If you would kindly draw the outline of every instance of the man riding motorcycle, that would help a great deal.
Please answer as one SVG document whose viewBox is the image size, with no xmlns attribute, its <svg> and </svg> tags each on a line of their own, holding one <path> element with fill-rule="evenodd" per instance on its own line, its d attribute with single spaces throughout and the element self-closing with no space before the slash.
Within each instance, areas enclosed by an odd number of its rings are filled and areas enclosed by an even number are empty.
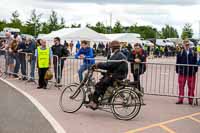
<svg viewBox="0 0 200 133">
<path fill-rule="evenodd" d="M 100 80 L 95 86 L 95 90 L 94 94 L 90 97 L 90 101 L 87 105 L 86 103 L 86 107 L 89 107 L 93 109 L 97 109 L 98 105 L 98 100 L 101 95 L 103 96 L 105 93 L 108 87 L 113 85 L 114 81 L 118 80 L 122 80 L 126 78 L 128 73 L 128 66 L 127 62 L 123 61 L 116 62 L 112 62 L 112 60 L 127 60 L 126 56 L 120 51 L 120 43 L 117 41 L 113 41 L 112 43 L 111 41 L 110 48 L 112 49 L 112 53 L 110 59 L 109 58 L 110 62 L 109 61 L 105 63 L 98 63 L 93 66 L 93 68 L 98 69 L 108 70 L 107 71 L 107 72 Z"/>
</svg>

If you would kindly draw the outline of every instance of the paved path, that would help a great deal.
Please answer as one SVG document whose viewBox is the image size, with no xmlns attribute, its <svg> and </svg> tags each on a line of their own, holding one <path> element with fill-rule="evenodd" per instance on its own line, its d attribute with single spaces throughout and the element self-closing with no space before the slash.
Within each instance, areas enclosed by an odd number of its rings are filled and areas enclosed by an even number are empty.
<svg viewBox="0 0 200 133">
<path fill-rule="evenodd" d="M 24 96 L 10 86 L 0 81 L 0 133 L 55 133 L 55 131 L 49 123 L 44 117 L 32 103 Z"/>
<path fill-rule="evenodd" d="M 177 98 L 164 97 L 154 96 L 145 96 L 145 100 L 146 106 L 142 107 L 141 111 L 138 116 L 134 119 L 130 121 L 121 121 L 117 120 L 110 114 L 105 112 L 89 110 L 83 107 L 81 110 L 74 114 L 70 114 L 64 113 L 60 110 L 59 105 L 59 98 L 61 91 L 51 85 L 50 85 L 48 90 L 36 90 L 37 84 L 28 83 L 17 80 L 7 79 L 10 82 L 17 87 L 26 92 L 32 96 L 40 102 L 62 126 L 65 129 L 66 133 L 126 133 L 124 132 L 132 133 L 138 131 L 144 133 L 199 133 L 200 129 L 200 122 L 199 124 L 200 116 L 200 106 L 195 106 L 195 107 L 188 105 L 186 101 L 183 105 L 175 105 Z M 64 72 L 64 76 L 63 80 L 67 83 L 77 81 L 77 63 L 69 61 L 66 66 Z M 157 59 L 160 61 L 169 63 L 175 59 L 170 60 L 168 59 Z M 145 88 L 151 86 L 150 89 L 153 88 L 154 82 L 157 83 L 156 79 L 152 84 L 150 79 L 151 85 L 147 84 Z M 159 82 L 163 83 L 163 81 L 169 81 L 169 78 L 160 78 Z M 177 91 L 177 88 L 174 87 L 174 90 Z M 74 65 L 68 65 L 72 63 Z M 149 71 L 150 73 L 154 72 Z M 145 79 L 147 81 L 149 80 Z"/>
<path fill-rule="evenodd" d="M 105 112 L 88 110 L 84 106 L 81 110 L 74 114 L 70 114 L 64 113 L 60 110 L 58 102 L 61 91 L 60 92 L 57 88 L 51 87 L 47 90 L 37 90 L 35 84 L 28 84 L 24 82 L 20 82 L 17 80 L 8 80 L 19 88 L 19 87 L 37 99 L 52 115 L 61 125 L 65 129 L 66 133 L 94 133 L 92 132 L 99 133 L 124 133 L 130 131 L 130 133 L 135 130 L 139 128 L 139 129 L 150 125 L 164 122 L 173 119 L 177 119 L 181 117 L 189 115 L 200 112 L 200 106 L 192 107 L 186 103 L 179 106 L 174 104 L 177 99 L 175 98 L 164 97 L 152 96 L 145 96 L 145 100 L 146 106 L 142 107 L 141 111 L 138 116 L 134 119 L 130 121 L 123 121 L 117 120 L 110 114 Z M 177 129 L 177 133 L 199 133 L 200 129 L 200 126 L 196 126 L 200 123 L 198 123 L 192 120 L 187 121 L 185 118 L 186 122 L 183 120 L 182 124 L 176 123 L 180 121 L 176 121 L 171 123 L 166 123 L 173 127 L 173 129 Z M 143 132 L 147 133 L 157 133 L 168 132 L 159 127 L 149 128 Z M 191 132 L 184 132 L 181 127 L 193 128 L 194 125 L 194 129 L 191 130 Z M 197 117 L 198 120 L 200 115 L 199 115 L 194 117 Z M 168 126 L 167 124 L 163 126 Z"/>
</svg>

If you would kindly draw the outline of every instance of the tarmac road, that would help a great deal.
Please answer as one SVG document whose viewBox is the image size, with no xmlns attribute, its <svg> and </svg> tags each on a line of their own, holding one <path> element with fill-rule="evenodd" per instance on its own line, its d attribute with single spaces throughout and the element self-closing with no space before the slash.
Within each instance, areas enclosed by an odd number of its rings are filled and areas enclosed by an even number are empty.
<svg viewBox="0 0 200 133">
<path fill-rule="evenodd" d="M 54 84 L 50 83 L 47 90 L 40 90 L 36 89 L 37 85 L 33 83 L 29 83 L 17 80 L 18 79 L 7 79 L 7 80 L 18 88 L 24 91 L 39 101 L 51 114 L 59 123 L 64 129 L 68 133 L 126 133 L 133 133 L 137 132 L 142 133 L 199 133 L 200 129 L 200 106 L 191 106 L 187 104 L 187 98 L 183 105 L 176 105 L 177 98 L 169 97 L 165 96 L 165 97 L 145 95 L 144 100 L 147 105 L 143 106 L 138 116 L 132 120 L 128 121 L 121 121 L 116 119 L 110 114 L 105 112 L 97 111 L 93 111 L 82 107 L 79 111 L 74 114 L 68 114 L 61 111 L 58 102 L 61 91 L 54 87 Z M 176 94 L 177 88 L 175 83 L 177 82 L 173 77 L 177 76 L 170 73 L 174 72 L 174 67 L 162 67 L 161 72 L 159 68 L 158 71 L 160 74 L 155 73 L 155 71 L 158 68 L 154 66 L 150 66 L 146 73 L 146 74 L 150 75 L 154 73 L 151 77 L 151 79 L 144 78 L 143 81 L 147 92 L 159 92 L 160 89 L 163 94 L 166 88 L 166 94 L 168 94 L 168 90 L 165 86 L 169 84 L 170 86 L 173 85 L 169 92 Z M 67 61 L 65 68 L 63 72 L 63 83 L 67 83 L 74 82 L 78 81 L 77 70 L 79 66 L 77 62 Z M 170 62 L 175 60 L 167 59 L 162 59 L 162 62 Z M 1 95 L 8 95 L 7 92 L 0 92 Z M 41 127 L 46 127 L 41 123 L 40 123 Z M 14 109 L 11 107 L 11 114 Z M 8 124 L 12 125 L 12 120 Z M 41 131 L 39 132 L 46 133 L 46 131 Z M 25 114 L 17 113 L 23 116 Z M 163 90 L 163 86 L 165 87 Z M 0 105 L 0 109 L 2 108 Z"/>
<path fill-rule="evenodd" d="M 0 133 L 55 133 L 55 131 L 53 128 L 45 118 L 33 104 L 24 96 L 8 85 L 0 81 Z"/>
</svg>

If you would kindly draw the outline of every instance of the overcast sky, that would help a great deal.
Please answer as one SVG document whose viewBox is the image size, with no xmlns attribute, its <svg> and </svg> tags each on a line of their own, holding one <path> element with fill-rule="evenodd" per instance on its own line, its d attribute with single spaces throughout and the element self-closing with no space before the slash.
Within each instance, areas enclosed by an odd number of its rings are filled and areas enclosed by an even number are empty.
<svg viewBox="0 0 200 133">
<path fill-rule="evenodd" d="M 89 23 L 93 25 L 98 21 L 102 22 L 106 25 L 110 25 L 110 13 L 112 13 L 113 23 L 118 20 L 124 25 L 128 26 L 133 24 L 138 23 L 138 25 L 150 25 L 160 29 L 166 24 L 169 24 L 177 28 L 180 34 L 185 23 L 191 23 L 196 36 L 198 36 L 199 31 L 200 11 L 200 0 L 0 0 L 0 19 L 4 19 L 9 20 L 13 11 L 18 10 L 20 14 L 20 18 L 23 22 L 28 19 L 30 15 L 30 11 L 35 8 L 38 13 L 43 13 L 42 21 L 47 20 L 51 10 L 55 10 L 58 14 L 59 17 L 63 16 L 66 21 L 66 25 L 69 25 L 73 23 L 85 25 L 85 24 Z"/>
</svg>

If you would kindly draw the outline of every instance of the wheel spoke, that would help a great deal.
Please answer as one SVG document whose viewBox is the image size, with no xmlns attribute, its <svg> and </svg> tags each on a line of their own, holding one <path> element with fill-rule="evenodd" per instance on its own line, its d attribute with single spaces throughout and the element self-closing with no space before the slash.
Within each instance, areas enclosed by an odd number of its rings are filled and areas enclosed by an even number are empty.
<svg viewBox="0 0 200 133">
<path fill-rule="evenodd" d="M 79 88 L 81 89 L 77 90 L 79 86 L 74 84 L 75 85 L 71 85 L 65 88 L 62 93 L 60 97 L 60 101 L 59 101 L 61 109 L 65 112 L 72 113 L 73 113 L 79 110 L 81 107 L 83 103 L 85 95 L 85 91 L 84 93 L 83 89 Z"/>
<path fill-rule="evenodd" d="M 113 103 L 111 110 L 112 108 L 112 111 L 115 117 L 119 118 L 117 119 L 128 120 L 134 118 L 138 113 L 140 110 L 141 104 L 139 98 L 136 93 L 132 90 L 128 89 L 124 89 L 122 90 L 121 90 L 115 94 L 112 100 L 112 105 Z"/>
</svg>

